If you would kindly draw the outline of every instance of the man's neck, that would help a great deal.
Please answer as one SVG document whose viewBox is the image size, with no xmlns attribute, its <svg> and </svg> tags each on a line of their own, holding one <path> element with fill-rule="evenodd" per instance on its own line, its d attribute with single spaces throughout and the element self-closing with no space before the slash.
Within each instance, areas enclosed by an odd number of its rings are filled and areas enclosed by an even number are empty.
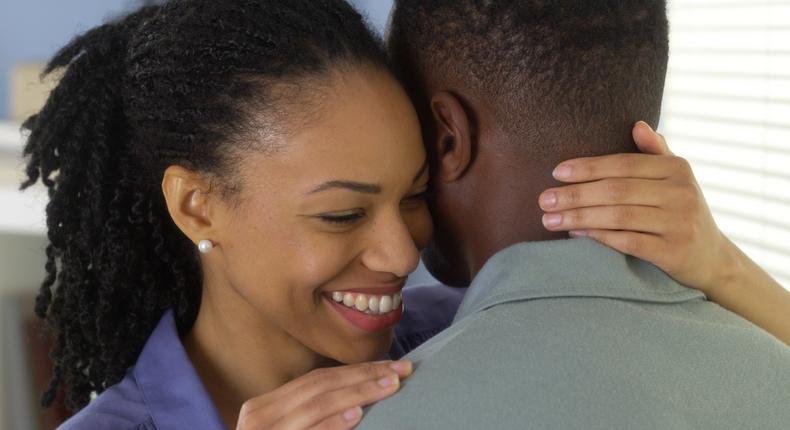
<svg viewBox="0 0 790 430">
<path fill-rule="evenodd" d="M 512 202 L 513 206 L 522 210 L 516 210 L 512 207 L 502 207 L 488 206 L 495 213 L 510 212 L 508 216 L 490 220 L 481 220 L 481 230 L 486 224 L 490 227 L 488 235 L 481 234 L 470 256 L 472 263 L 472 279 L 480 271 L 487 261 L 497 253 L 515 244 L 525 242 L 536 242 L 563 239 L 568 237 L 567 232 L 553 232 L 545 229 L 542 224 L 541 219 L 543 212 L 539 209 L 533 209 L 529 205 L 536 205 L 530 198 L 525 201 Z M 537 194 L 533 197 L 537 202 Z"/>
<path fill-rule="evenodd" d="M 504 157 L 497 157 L 491 160 L 480 160 L 488 164 L 485 168 L 492 172 L 496 172 L 496 179 L 488 178 L 482 188 L 478 192 L 481 199 L 479 213 L 474 215 L 475 223 L 468 230 L 469 243 L 467 257 L 470 261 L 471 279 L 475 276 L 489 259 L 498 252 L 517 243 L 563 239 L 568 237 L 567 232 L 553 232 L 546 229 L 542 222 L 543 211 L 539 206 L 539 196 L 546 189 L 560 185 L 551 175 L 554 165 L 548 167 L 547 163 L 539 164 L 529 160 L 516 160 Z"/>
<path fill-rule="evenodd" d="M 475 171 L 470 173 L 472 184 L 466 187 L 476 196 L 476 213 L 468 214 L 475 221 L 464 229 L 470 231 L 466 245 L 466 254 L 471 280 L 489 259 L 498 252 L 516 243 L 563 239 L 568 237 L 567 232 L 553 232 L 546 229 L 542 222 L 543 212 L 539 205 L 539 195 L 548 189 L 564 185 L 553 178 L 552 173 L 558 163 L 572 158 L 597 156 L 619 152 L 639 152 L 632 139 L 630 127 L 621 127 L 614 123 L 598 127 L 590 127 L 589 132 L 582 138 L 576 135 L 555 131 L 546 136 L 518 136 L 496 125 L 497 117 L 480 115 L 488 125 L 479 127 Z M 544 149 L 531 152 L 524 150 L 525 145 L 539 145 L 545 148 L 552 148 L 548 155 Z"/>
</svg>

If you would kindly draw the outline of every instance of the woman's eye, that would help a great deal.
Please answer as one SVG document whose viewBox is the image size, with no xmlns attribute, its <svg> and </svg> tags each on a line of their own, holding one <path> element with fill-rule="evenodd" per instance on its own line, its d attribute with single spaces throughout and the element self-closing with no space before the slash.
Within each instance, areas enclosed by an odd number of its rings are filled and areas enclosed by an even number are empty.
<svg viewBox="0 0 790 430">
<path fill-rule="evenodd" d="M 349 214 L 333 215 L 321 215 L 317 217 L 325 222 L 333 224 L 344 225 L 351 224 L 365 216 L 361 213 L 347 213 Z"/>
<path fill-rule="evenodd" d="M 411 203 L 421 203 L 426 200 L 428 192 L 426 191 L 422 191 L 424 192 L 417 193 L 409 196 L 404 199 L 404 202 Z"/>
</svg>

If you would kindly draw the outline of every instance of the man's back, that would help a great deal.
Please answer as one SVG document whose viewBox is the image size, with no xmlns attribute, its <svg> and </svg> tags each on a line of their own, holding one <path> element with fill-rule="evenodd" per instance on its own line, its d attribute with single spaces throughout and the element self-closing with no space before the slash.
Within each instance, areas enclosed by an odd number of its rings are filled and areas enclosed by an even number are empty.
<svg viewBox="0 0 790 430">
<path fill-rule="evenodd" d="M 580 428 L 699 429 L 790 428 L 790 349 L 768 334 L 735 315 L 706 300 L 699 292 L 680 286 L 652 265 L 612 251 L 594 242 L 585 239 L 515 245 L 491 259 L 472 284 L 452 327 L 408 355 L 418 367 L 397 395 L 371 408 L 359 429 L 449 429 Z"/>
</svg>

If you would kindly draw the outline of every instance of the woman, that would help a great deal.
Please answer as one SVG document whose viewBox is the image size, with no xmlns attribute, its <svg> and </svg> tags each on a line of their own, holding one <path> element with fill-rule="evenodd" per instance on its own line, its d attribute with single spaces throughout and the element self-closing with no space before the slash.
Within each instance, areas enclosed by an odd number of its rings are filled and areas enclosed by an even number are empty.
<svg viewBox="0 0 790 430">
<path fill-rule="evenodd" d="M 361 407 L 391 395 L 411 370 L 409 362 L 375 362 L 393 347 L 404 353 L 412 340 L 400 336 L 393 345 L 393 327 L 402 317 L 401 293 L 406 277 L 418 266 L 418 251 L 431 237 L 431 220 L 424 200 L 428 178 L 418 122 L 409 100 L 388 69 L 385 55 L 356 12 L 342 0 L 246 1 L 174 0 L 163 5 L 144 8 L 120 21 L 98 27 L 72 41 L 53 58 L 46 72 L 63 67 L 66 72 L 41 112 L 24 123 L 30 134 L 25 152 L 29 159 L 25 188 L 39 180 L 49 187 L 47 273 L 35 308 L 54 333 L 54 377 L 42 403 L 48 406 L 62 384 L 70 407 L 83 410 L 63 428 L 100 429 L 229 428 L 252 429 L 352 428 L 361 418 Z M 416 301 L 408 305 L 431 326 L 446 322 L 450 308 L 436 319 Z M 673 239 L 689 247 L 687 239 L 705 240 L 683 231 Z M 693 209 L 686 210 L 707 227 L 714 225 Z M 571 210 L 561 195 L 558 204 L 546 210 Z M 656 146 L 654 134 L 637 139 Z M 658 259 L 647 247 L 642 258 Z M 93 391 L 101 394 L 86 408 Z"/>
</svg>

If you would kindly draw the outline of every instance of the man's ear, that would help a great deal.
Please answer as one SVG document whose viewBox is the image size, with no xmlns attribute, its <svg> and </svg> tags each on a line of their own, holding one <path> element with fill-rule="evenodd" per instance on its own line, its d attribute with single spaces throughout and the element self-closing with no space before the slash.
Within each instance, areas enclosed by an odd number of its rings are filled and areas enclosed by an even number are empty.
<svg viewBox="0 0 790 430">
<path fill-rule="evenodd" d="M 431 97 L 430 104 L 431 113 L 435 128 L 434 141 L 425 143 L 433 146 L 432 151 L 436 156 L 432 168 L 432 175 L 435 180 L 450 182 L 458 180 L 467 170 L 472 161 L 474 151 L 470 118 L 464 106 L 458 97 L 449 92 L 438 92 Z"/>
<path fill-rule="evenodd" d="M 169 214 L 177 226 L 195 245 L 205 238 L 216 243 L 217 238 L 212 236 L 214 224 L 211 217 L 210 204 L 210 183 L 201 175 L 183 167 L 174 165 L 167 168 L 162 181 L 162 189 Z"/>
</svg>

